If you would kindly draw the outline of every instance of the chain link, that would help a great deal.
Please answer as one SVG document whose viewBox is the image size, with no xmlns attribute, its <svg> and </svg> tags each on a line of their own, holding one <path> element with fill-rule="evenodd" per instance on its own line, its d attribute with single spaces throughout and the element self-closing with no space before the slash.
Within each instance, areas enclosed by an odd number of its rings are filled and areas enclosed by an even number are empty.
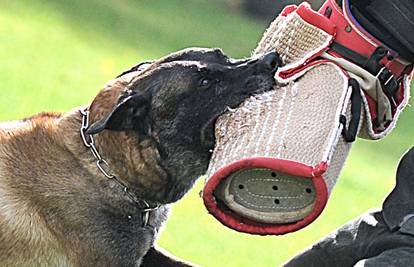
<svg viewBox="0 0 414 267">
<path fill-rule="evenodd" d="M 99 159 L 96 163 L 98 168 L 108 179 L 112 179 L 116 177 L 114 175 L 110 173 L 109 165 L 108 164 L 105 160 L 101 159 Z"/>
<path fill-rule="evenodd" d="M 115 181 L 119 185 L 123 188 L 124 193 L 134 202 L 139 206 L 142 211 L 142 227 L 144 227 L 148 224 L 149 216 L 149 212 L 156 210 L 161 206 L 157 205 L 152 207 L 144 200 L 138 198 L 130 192 L 126 184 L 115 176 L 111 170 L 109 165 L 106 160 L 104 160 L 97 149 L 95 145 L 94 137 L 86 133 L 89 126 L 89 110 L 85 109 L 81 109 L 80 112 L 82 116 L 82 125 L 80 129 L 80 134 L 83 142 L 86 147 L 89 148 L 96 160 L 96 164 L 101 173 L 107 178 Z"/>
<path fill-rule="evenodd" d="M 86 133 L 87 130 L 89 126 L 89 111 L 87 110 L 81 110 L 82 118 L 82 125 L 80 130 L 81 136 L 85 146 L 89 148 L 91 151 L 96 160 L 96 164 L 98 168 L 106 177 L 111 179 L 115 176 L 111 173 L 110 168 L 107 162 L 102 158 L 95 145 L 94 137 L 93 136 Z"/>
</svg>

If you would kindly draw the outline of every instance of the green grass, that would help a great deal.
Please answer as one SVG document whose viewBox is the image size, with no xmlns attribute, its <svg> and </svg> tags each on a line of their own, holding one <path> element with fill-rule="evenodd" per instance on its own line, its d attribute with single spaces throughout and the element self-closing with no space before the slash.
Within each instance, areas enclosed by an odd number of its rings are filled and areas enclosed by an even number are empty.
<svg viewBox="0 0 414 267">
<path fill-rule="evenodd" d="M 66 1 L 62 0 L 24 1 L 0 0 L 0 120 L 13 120 L 41 111 L 64 111 L 89 102 L 105 82 L 139 61 L 159 57 L 178 49 L 191 46 L 221 47 L 233 57 L 247 56 L 255 46 L 266 26 L 224 9 L 216 1 L 200 0 L 151 0 L 134 1 L 130 0 L 78 0 Z M 396 130 L 384 140 L 379 142 L 359 140 L 354 146 L 341 178 L 333 193 L 326 210 L 316 222 L 299 232 L 279 237 L 266 237 L 252 236 L 235 232 L 223 226 L 207 213 L 198 194 L 204 184 L 201 180 L 185 198 L 174 206 L 173 213 L 158 243 L 178 256 L 205 266 L 217 267 L 232 266 L 277 266 L 321 237 L 370 208 L 378 206 L 395 183 L 394 172 L 400 155 L 412 145 L 414 127 L 410 119 L 414 113 L 410 106 L 403 114 Z"/>
</svg>

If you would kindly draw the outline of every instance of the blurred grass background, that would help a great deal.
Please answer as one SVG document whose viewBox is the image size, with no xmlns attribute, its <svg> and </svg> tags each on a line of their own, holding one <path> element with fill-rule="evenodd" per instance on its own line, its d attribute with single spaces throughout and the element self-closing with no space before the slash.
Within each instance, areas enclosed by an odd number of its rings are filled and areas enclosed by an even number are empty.
<svg viewBox="0 0 414 267">
<path fill-rule="evenodd" d="M 220 47 L 232 57 L 248 56 L 266 28 L 266 23 L 244 16 L 218 0 L 139 0 L 70 0 L 0 0 L 0 120 L 15 120 L 42 111 L 64 111 L 89 102 L 104 83 L 139 61 L 157 58 L 178 49 L 193 46 Z M 158 243 L 177 256 L 208 267 L 277 266 L 326 234 L 370 208 L 379 206 L 386 195 L 392 188 L 395 182 L 394 175 L 397 163 L 402 153 L 413 145 L 414 126 L 412 122 L 413 109 L 409 106 L 402 115 L 398 126 L 390 136 L 379 142 L 359 140 L 354 146 L 345 168 L 325 211 L 316 222 L 301 231 L 284 236 L 261 237 L 238 233 L 224 227 L 206 212 L 199 194 L 203 184 L 201 179 L 189 194 L 174 206 L 173 212 Z"/>
</svg>

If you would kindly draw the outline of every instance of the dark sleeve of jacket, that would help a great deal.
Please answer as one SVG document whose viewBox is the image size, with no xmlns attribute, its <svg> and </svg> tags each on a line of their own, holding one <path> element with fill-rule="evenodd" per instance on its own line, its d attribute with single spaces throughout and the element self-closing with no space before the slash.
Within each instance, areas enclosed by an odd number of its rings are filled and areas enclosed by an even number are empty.
<svg viewBox="0 0 414 267">
<path fill-rule="evenodd" d="M 326 266 L 367 266 L 380 267 L 384 266 L 391 267 L 403 267 L 414 266 L 414 147 L 401 159 L 397 173 L 397 182 L 395 187 L 391 193 L 386 199 L 383 205 L 383 209 L 366 213 L 354 220 L 346 224 L 336 231 L 322 239 L 311 247 L 287 262 L 284 266 L 292 267 L 297 266 L 304 266 L 308 267 L 315 266 L 321 267 Z"/>
</svg>

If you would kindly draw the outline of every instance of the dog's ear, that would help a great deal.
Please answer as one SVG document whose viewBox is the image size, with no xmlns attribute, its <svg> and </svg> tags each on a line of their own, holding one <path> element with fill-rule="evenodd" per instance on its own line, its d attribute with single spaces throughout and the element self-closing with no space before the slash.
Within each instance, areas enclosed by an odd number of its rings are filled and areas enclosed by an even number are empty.
<svg viewBox="0 0 414 267">
<path fill-rule="evenodd" d="M 91 135 L 99 133 L 104 130 L 121 131 L 131 130 L 136 129 L 143 133 L 146 131 L 147 126 L 144 125 L 147 113 L 149 106 L 149 98 L 147 93 L 143 92 L 134 92 L 134 94 L 122 97 L 120 99 L 114 109 L 105 117 L 95 122 L 87 129 L 86 133 Z"/>
<path fill-rule="evenodd" d="M 129 69 L 130 70 L 125 71 L 116 77 L 117 78 L 118 78 L 132 72 L 138 71 L 144 69 L 145 65 L 149 65 L 154 62 L 152 61 L 143 61 L 145 62 L 141 62 L 138 64 Z"/>
</svg>

